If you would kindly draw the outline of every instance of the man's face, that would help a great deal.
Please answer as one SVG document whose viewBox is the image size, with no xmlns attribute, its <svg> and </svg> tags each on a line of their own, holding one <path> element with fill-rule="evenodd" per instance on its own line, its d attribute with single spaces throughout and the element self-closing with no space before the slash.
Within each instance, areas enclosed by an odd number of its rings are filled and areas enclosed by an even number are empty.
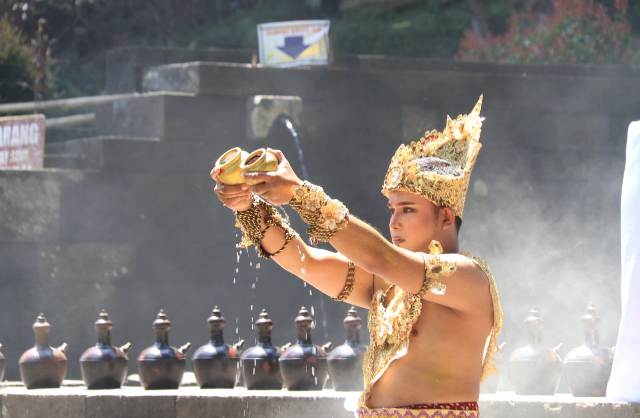
<svg viewBox="0 0 640 418">
<path fill-rule="evenodd" d="M 436 238 L 438 227 L 439 217 L 437 209 L 435 205 L 427 199 L 418 195 L 404 191 L 391 191 L 388 197 L 388 205 L 390 214 L 389 227 L 392 242 L 399 247 L 414 251 L 426 251 L 428 245 L 431 240 Z"/>
</svg>

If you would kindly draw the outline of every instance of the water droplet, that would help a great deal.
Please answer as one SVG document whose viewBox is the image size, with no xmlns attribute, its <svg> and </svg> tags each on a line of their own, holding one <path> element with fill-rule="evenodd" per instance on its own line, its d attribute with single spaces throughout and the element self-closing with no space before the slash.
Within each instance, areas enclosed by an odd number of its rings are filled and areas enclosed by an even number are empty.
<svg viewBox="0 0 640 418">
<path fill-rule="evenodd" d="M 255 289 L 256 285 L 254 282 L 252 285 L 252 289 Z"/>
<path fill-rule="evenodd" d="M 250 306 L 250 310 L 253 311 L 254 306 L 252 303 Z"/>
<path fill-rule="evenodd" d="M 310 311 L 312 316 L 315 316 L 315 311 L 314 306 L 311 306 Z"/>
<path fill-rule="evenodd" d="M 256 264 L 256 269 L 260 269 L 261 268 L 261 264 L 262 263 L 258 262 Z"/>
</svg>

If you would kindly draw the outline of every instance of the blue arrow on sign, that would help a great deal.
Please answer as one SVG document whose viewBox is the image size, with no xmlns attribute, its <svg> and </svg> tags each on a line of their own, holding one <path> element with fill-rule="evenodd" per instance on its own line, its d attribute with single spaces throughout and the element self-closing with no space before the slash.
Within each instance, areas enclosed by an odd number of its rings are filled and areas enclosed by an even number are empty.
<svg viewBox="0 0 640 418">
<path fill-rule="evenodd" d="M 304 45 L 304 36 L 292 36 L 290 37 L 285 37 L 284 39 L 285 41 L 284 46 L 279 46 L 278 49 L 292 58 L 295 59 L 311 45 Z"/>
</svg>

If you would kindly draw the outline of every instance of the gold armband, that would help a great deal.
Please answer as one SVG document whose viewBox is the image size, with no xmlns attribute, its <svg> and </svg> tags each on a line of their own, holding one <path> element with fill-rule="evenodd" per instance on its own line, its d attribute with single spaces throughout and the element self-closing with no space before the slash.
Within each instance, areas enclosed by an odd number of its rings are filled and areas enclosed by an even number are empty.
<svg viewBox="0 0 640 418">
<path fill-rule="evenodd" d="M 243 235 L 239 246 L 246 249 L 250 246 L 254 246 L 258 255 L 263 258 L 269 258 L 283 251 L 289 241 L 298 235 L 273 205 L 254 195 L 250 208 L 244 211 L 240 211 L 236 213 L 236 226 L 241 230 Z M 281 228 L 285 235 L 285 241 L 282 247 L 277 251 L 273 253 L 266 252 L 262 246 L 261 242 L 267 229 L 272 226 L 277 226 Z M 261 221 L 263 216 L 266 227 L 262 230 Z"/>
<path fill-rule="evenodd" d="M 429 291 L 436 295 L 443 296 L 446 292 L 446 284 L 439 280 L 440 277 L 453 274 L 456 270 L 456 264 L 451 262 L 444 261 L 439 256 L 444 252 L 439 241 L 432 240 L 428 248 L 428 253 L 434 257 L 428 258 L 422 254 L 424 265 L 424 277 L 422 287 L 415 295 L 421 298 Z"/>
<path fill-rule="evenodd" d="M 289 204 L 300 216 L 305 223 L 309 226 L 308 231 L 309 238 L 312 244 L 329 241 L 335 233 L 347 226 L 349 211 L 343 203 L 336 199 L 332 199 L 324 193 L 322 188 L 305 181 L 302 185 L 294 187 L 293 192 L 293 196 Z"/>
<path fill-rule="evenodd" d="M 348 270 L 347 275 L 344 286 L 342 290 L 334 300 L 339 301 L 344 301 L 352 292 L 354 288 L 355 280 L 355 264 L 349 260 L 348 265 Z"/>
</svg>

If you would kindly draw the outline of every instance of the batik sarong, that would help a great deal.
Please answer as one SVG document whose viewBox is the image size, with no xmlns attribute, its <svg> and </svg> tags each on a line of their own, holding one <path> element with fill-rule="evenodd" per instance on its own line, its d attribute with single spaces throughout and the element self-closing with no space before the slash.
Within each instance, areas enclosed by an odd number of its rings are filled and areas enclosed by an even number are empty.
<svg viewBox="0 0 640 418">
<path fill-rule="evenodd" d="M 411 405 L 399 407 L 381 408 L 358 408 L 355 415 L 356 418 L 479 418 L 479 410 L 477 402 L 459 402 L 457 403 L 444 403 Z"/>
</svg>

